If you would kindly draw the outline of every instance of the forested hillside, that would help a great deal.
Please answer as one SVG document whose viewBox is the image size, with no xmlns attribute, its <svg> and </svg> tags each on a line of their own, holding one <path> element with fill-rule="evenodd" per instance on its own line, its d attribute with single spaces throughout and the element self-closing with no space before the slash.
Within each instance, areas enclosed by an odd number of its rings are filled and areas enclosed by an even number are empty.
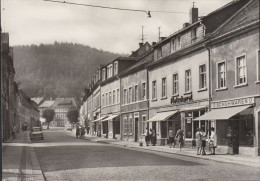
<svg viewBox="0 0 260 181">
<path fill-rule="evenodd" d="M 81 92 L 90 80 L 93 74 L 101 64 L 106 64 L 121 55 L 116 54 L 109 52 L 107 52 L 79 44 L 65 43 L 59 43 L 55 42 L 54 44 L 43 45 L 19 46 L 14 46 L 14 63 L 16 74 L 16 81 L 21 81 L 21 87 L 30 97 L 43 96 L 44 94 L 48 97 L 79 97 Z"/>
</svg>

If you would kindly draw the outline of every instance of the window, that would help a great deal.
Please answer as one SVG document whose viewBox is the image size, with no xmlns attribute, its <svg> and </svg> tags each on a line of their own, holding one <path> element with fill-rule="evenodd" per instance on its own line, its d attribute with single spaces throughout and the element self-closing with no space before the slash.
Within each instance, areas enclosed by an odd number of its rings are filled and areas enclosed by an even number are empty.
<svg viewBox="0 0 260 181">
<path fill-rule="evenodd" d="M 189 69 L 190 70 L 186 70 L 185 73 L 185 92 L 190 92 L 191 90 L 191 70 Z"/>
<path fill-rule="evenodd" d="M 174 37 L 171 41 L 171 52 L 175 52 L 176 50 L 176 39 Z"/>
<path fill-rule="evenodd" d="M 259 83 L 260 79 L 260 50 L 258 50 L 257 55 L 257 80 Z"/>
<path fill-rule="evenodd" d="M 113 104 L 112 103 L 112 92 L 109 92 L 109 105 Z"/>
<path fill-rule="evenodd" d="M 127 91 L 128 90 L 124 89 L 124 96 L 123 103 L 126 104 L 127 104 Z"/>
<path fill-rule="evenodd" d="M 162 56 L 162 47 L 158 47 L 157 52 L 157 58 L 161 58 Z"/>
<path fill-rule="evenodd" d="M 118 88 L 117 90 L 117 102 L 119 105 L 120 101 L 120 93 Z"/>
<path fill-rule="evenodd" d="M 218 67 L 217 65 L 218 71 L 218 77 L 217 75 L 218 79 L 218 89 L 225 88 L 226 86 L 226 71 L 225 62 L 218 63 Z"/>
<path fill-rule="evenodd" d="M 195 28 L 194 27 L 191 31 L 191 41 L 192 43 L 196 41 L 197 35 L 197 29 Z"/>
<path fill-rule="evenodd" d="M 177 49 L 178 51 L 181 47 L 181 37 L 179 37 L 181 36 L 177 37 Z"/>
<path fill-rule="evenodd" d="M 135 85 L 135 91 L 134 89 L 135 93 L 134 97 L 135 95 L 134 100 L 136 103 L 138 100 L 138 85 Z"/>
<path fill-rule="evenodd" d="M 60 118 L 63 119 L 63 114 L 60 114 Z"/>
<path fill-rule="evenodd" d="M 102 80 L 103 82 L 106 78 L 106 69 L 104 69 L 106 68 L 102 69 Z"/>
<path fill-rule="evenodd" d="M 162 78 L 162 98 L 165 98 L 166 96 L 166 77 L 164 78 Z"/>
<path fill-rule="evenodd" d="M 124 122 L 124 134 L 128 134 L 129 132 L 129 123 L 127 117 L 124 117 L 123 121 L 124 120 L 123 124 Z"/>
<path fill-rule="evenodd" d="M 112 64 L 108 66 L 107 69 L 107 78 L 109 78 L 113 76 L 113 65 Z"/>
<path fill-rule="evenodd" d="M 178 74 L 174 74 L 173 77 L 173 95 L 179 94 L 178 93 Z"/>
<path fill-rule="evenodd" d="M 157 97 L 156 85 L 156 81 L 153 81 L 152 84 L 152 99 L 156 99 Z"/>
<path fill-rule="evenodd" d="M 115 104 L 116 102 L 116 92 L 117 91 L 113 90 L 113 100 L 112 104 Z"/>
<path fill-rule="evenodd" d="M 200 66 L 199 67 L 199 88 L 201 89 L 206 88 L 206 65 L 205 64 Z"/>
<path fill-rule="evenodd" d="M 144 100 L 146 97 L 146 83 L 144 83 L 146 82 L 142 83 L 142 99 Z"/>
<path fill-rule="evenodd" d="M 237 65 L 236 74 L 236 85 L 245 84 L 247 81 L 247 73 L 246 62 L 245 55 L 241 56 L 236 58 L 236 67 Z"/>
<path fill-rule="evenodd" d="M 146 117 L 144 114 L 142 117 L 142 134 L 146 134 L 146 124 L 148 124 L 144 121 L 146 121 Z"/>
<path fill-rule="evenodd" d="M 132 93 L 132 87 L 130 87 L 129 90 L 129 94 L 128 103 L 131 103 L 133 98 Z"/>
<path fill-rule="evenodd" d="M 57 113 L 56 116 L 57 120 L 59 117 L 59 115 Z"/>
<path fill-rule="evenodd" d="M 115 76 L 118 72 L 118 62 L 116 62 L 118 61 L 114 62 L 114 74 Z"/>
<path fill-rule="evenodd" d="M 109 104 L 109 100 L 108 93 L 106 93 L 106 106 L 110 105 Z"/>
<path fill-rule="evenodd" d="M 129 133 L 132 134 L 133 132 L 133 121 L 131 113 L 129 116 Z"/>
</svg>

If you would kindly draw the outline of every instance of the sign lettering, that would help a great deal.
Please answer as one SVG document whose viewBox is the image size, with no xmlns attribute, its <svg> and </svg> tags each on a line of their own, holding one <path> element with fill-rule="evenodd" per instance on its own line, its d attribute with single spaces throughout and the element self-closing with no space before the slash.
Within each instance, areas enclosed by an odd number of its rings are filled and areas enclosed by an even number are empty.
<svg viewBox="0 0 260 181">
<path fill-rule="evenodd" d="M 250 98 L 245 98 L 230 100 L 225 101 L 213 102 L 212 104 L 212 108 L 230 107 L 235 106 L 246 105 L 250 104 L 254 104 L 255 102 L 254 98 L 252 97 L 248 97 Z"/>
</svg>

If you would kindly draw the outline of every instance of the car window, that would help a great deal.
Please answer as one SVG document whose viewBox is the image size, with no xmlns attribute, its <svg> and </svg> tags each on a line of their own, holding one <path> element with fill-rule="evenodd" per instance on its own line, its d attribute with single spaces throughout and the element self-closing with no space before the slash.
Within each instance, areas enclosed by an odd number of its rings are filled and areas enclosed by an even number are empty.
<svg viewBox="0 0 260 181">
<path fill-rule="evenodd" d="M 35 132 L 40 131 L 40 128 L 33 128 L 34 133 Z"/>
</svg>

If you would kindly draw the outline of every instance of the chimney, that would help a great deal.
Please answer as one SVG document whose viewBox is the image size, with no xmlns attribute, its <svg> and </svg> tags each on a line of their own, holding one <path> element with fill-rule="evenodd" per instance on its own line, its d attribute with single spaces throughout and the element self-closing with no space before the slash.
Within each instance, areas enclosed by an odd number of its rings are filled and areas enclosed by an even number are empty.
<svg viewBox="0 0 260 181">
<path fill-rule="evenodd" d="M 142 47 L 143 45 L 143 43 L 139 43 L 139 47 Z"/>
<path fill-rule="evenodd" d="M 198 8 L 195 8 L 193 4 L 193 7 L 191 8 L 189 13 L 190 21 L 189 23 L 191 24 L 197 21 L 198 21 Z"/>
<path fill-rule="evenodd" d="M 186 22 L 183 24 L 183 28 L 185 28 L 190 25 L 190 24 Z"/>
<path fill-rule="evenodd" d="M 156 45 L 156 42 L 152 42 L 152 46 Z"/>
</svg>

